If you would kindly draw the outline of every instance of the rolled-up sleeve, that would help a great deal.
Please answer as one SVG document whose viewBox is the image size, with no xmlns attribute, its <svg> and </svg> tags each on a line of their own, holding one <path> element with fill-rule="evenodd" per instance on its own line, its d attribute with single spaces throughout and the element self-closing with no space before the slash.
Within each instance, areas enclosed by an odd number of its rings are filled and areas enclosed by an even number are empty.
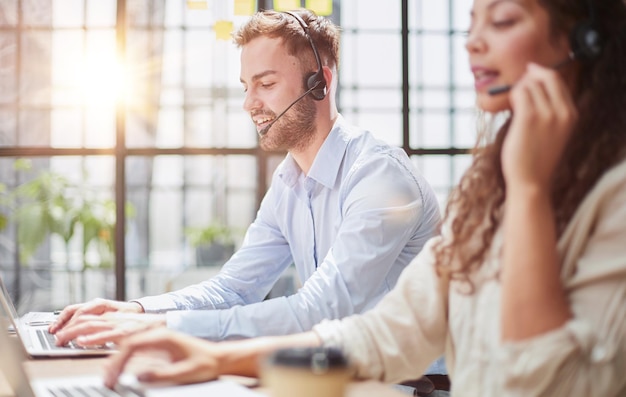
<svg viewBox="0 0 626 397">
<path fill-rule="evenodd" d="M 597 396 L 626 396 L 626 204 L 626 189 L 620 176 L 617 181 L 605 180 L 606 188 L 601 187 L 592 193 L 580 210 L 581 215 L 573 219 L 570 235 L 566 230 L 565 242 L 561 242 L 562 254 L 565 258 L 563 276 L 573 315 L 572 319 L 562 327 L 535 338 L 503 345 L 498 357 L 504 376 L 503 388 L 512 396 L 552 396 L 561 395 L 570 397 Z M 589 231 L 585 235 L 579 231 Z"/>
</svg>

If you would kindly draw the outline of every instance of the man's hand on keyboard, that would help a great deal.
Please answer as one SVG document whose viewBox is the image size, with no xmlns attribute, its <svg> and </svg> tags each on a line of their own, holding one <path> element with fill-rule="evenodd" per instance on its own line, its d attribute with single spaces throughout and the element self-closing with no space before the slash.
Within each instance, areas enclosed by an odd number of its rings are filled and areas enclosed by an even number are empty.
<svg viewBox="0 0 626 397">
<path fill-rule="evenodd" d="M 122 338 L 140 331 L 165 326 L 165 315 L 161 314 L 139 314 L 115 312 L 112 312 L 101 315 L 90 315 L 86 314 L 76 318 L 72 322 L 56 333 L 57 341 L 57 345 L 64 345 L 71 341 L 73 341 L 80 346 L 97 346 L 112 342 L 116 343 Z"/>
<path fill-rule="evenodd" d="M 85 303 L 70 305 L 64 308 L 58 315 L 55 322 L 49 326 L 49 332 L 55 334 L 64 328 L 73 325 L 82 315 L 99 315 L 112 312 L 135 313 L 144 313 L 143 307 L 137 302 L 124 302 L 97 298 Z"/>
</svg>

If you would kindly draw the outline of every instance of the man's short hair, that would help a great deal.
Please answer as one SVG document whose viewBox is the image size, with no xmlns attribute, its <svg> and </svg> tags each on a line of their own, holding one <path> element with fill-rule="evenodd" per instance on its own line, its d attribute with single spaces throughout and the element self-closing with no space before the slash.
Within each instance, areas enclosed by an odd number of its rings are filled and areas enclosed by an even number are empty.
<svg viewBox="0 0 626 397">
<path fill-rule="evenodd" d="M 317 70 L 317 66 L 314 55 L 303 28 L 297 20 L 289 14 L 272 10 L 256 12 L 240 29 L 233 34 L 234 41 L 240 47 L 261 36 L 267 36 L 273 38 L 282 38 L 289 54 L 306 61 L 302 63 L 303 72 L 313 72 Z M 305 9 L 299 9 L 292 12 L 300 16 L 308 26 L 309 34 L 319 53 L 322 65 L 330 67 L 338 67 L 339 51 L 339 41 L 340 29 L 328 19 L 317 15 L 312 11 Z"/>
</svg>

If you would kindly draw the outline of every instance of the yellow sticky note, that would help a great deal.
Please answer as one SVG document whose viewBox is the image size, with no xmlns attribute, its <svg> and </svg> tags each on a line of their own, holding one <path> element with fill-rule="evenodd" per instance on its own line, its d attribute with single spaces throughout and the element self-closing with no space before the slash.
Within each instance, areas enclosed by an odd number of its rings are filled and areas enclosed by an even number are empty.
<svg viewBox="0 0 626 397">
<path fill-rule="evenodd" d="M 233 21 L 219 20 L 214 23 L 214 29 L 216 33 L 216 39 L 227 40 L 231 39 L 231 34 L 233 30 Z"/>
<path fill-rule="evenodd" d="M 187 0 L 187 8 L 190 9 L 208 9 L 208 0 Z"/>
<path fill-rule="evenodd" d="M 314 11 L 318 15 L 323 16 L 327 16 L 332 14 L 333 6 L 332 0 L 306 0 L 305 4 L 307 9 Z"/>
<path fill-rule="evenodd" d="M 278 11 L 285 11 L 294 10 L 302 7 L 301 6 L 300 0 L 274 0 L 274 9 Z"/>
<path fill-rule="evenodd" d="M 254 13 L 255 9 L 255 0 L 235 0 L 234 3 L 234 14 L 237 15 L 251 15 Z"/>
</svg>

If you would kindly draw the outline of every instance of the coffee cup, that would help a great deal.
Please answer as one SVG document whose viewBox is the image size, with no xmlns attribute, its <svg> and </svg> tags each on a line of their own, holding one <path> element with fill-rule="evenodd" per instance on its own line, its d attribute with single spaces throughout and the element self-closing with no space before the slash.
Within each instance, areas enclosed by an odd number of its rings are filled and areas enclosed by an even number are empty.
<svg viewBox="0 0 626 397">
<path fill-rule="evenodd" d="M 261 379 L 263 386 L 267 388 L 271 397 L 317 397 L 321 396 L 328 397 L 343 397 L 352 374 L 348 361 L 341 351 L 336 348 L 291 348 L 278 350 L 267 357 L 261 367 Z"/>
</svg>

